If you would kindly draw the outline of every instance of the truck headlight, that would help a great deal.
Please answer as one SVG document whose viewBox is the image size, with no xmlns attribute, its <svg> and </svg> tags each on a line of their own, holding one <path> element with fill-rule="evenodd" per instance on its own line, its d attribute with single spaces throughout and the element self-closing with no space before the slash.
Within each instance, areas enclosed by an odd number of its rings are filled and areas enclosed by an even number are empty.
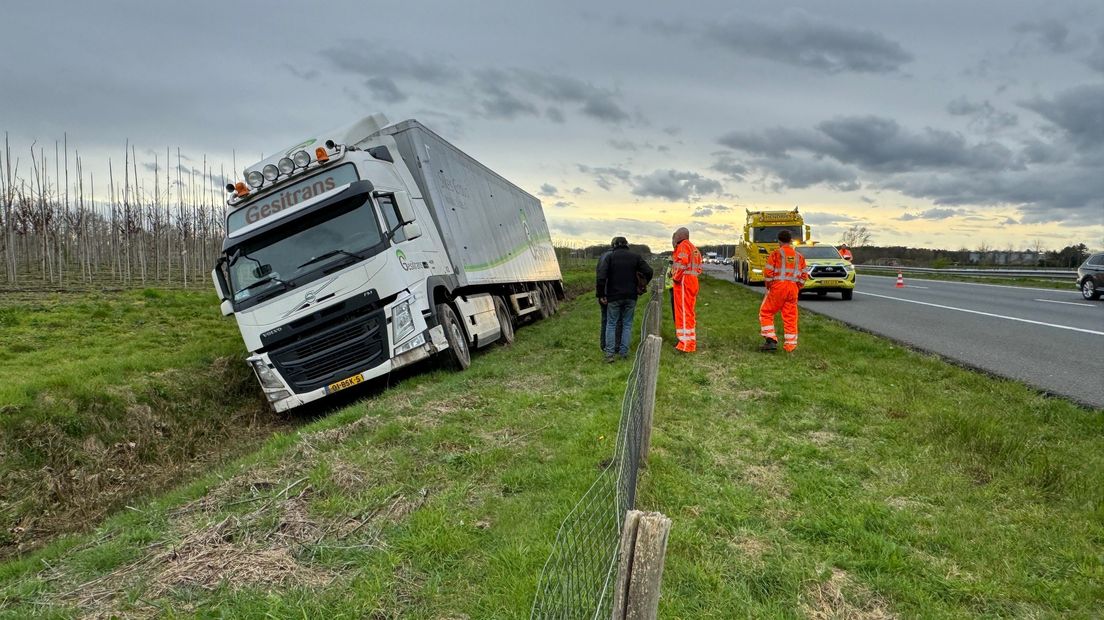
<svg viewBox="0 0 1104 620">
<path fill-rule="evenodd" d="M 264 388 L 272 389 L 283 388 L 284 386 L 279 377 L 266 363 L 263 359 L 251 359 L 249 362 L 258 378 L 259 381 Z"/>
<path fill-rule="evenodd" d="M 850 264 L 843 265 L 846 272 L 852 272 L 855 270 L 854 266 Z"/>
<path fill-rule="evenodd" d="M 393 319 L 393 326 L 394 342 L 397 343 L 412 333 L 415 328 L 409 306 L 409 302 L 402 302 L 394 307 L 392 319 Z"/>
</svg>

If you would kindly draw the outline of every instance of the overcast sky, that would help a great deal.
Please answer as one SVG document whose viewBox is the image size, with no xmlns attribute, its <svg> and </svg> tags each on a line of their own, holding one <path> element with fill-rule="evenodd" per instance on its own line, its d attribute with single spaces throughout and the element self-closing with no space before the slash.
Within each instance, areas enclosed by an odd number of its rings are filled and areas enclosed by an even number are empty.
<svg viewBox="0 0 1104 620">
<path fill-rule="evenodd" d="M 673 229 L 685 224 L 699 243 L 733 241 L 747 208 L 802 208 L 819 238 L 833 242 L 852 223 L 869 225 L 874 243 L 932 247 L 1028 247 L 1036 239 L 1052 250 L 1077 242 L 1104 248 L 1104 4 L 1098 0 L 1039 3 L 1026 1 L 816 2 L 781 4 L 774 1 L 653 3 L 631 2 L 357 2 L 330 0 L 323 2 L 5 2 L 0 23 L 0 130 L 9 132 L 15 149 L 52 142 L 65 132 L 86 160 L 121 156 L 125 139 L 137 144 L 142 164 L 178 145 L 189 157 L 242 166 L 318 132 L 380 111 L 393 121 L 414 117 L 542 200 L 557 241 L 605 241 L 618 234 L 665 249 Z"/>
</svg>

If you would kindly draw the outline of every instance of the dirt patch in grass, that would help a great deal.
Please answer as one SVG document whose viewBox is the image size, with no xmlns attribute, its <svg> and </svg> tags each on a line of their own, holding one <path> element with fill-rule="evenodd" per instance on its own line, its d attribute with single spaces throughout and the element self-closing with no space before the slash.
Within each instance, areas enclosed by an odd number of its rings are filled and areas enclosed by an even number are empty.
<svg viewBox="0 0 1104 620">
<path fill-rule="evenodd" d="M 823 447 L 832 444 L 839 440 L 839 435 L 830 431 L 813 431 L 808 434 L 808 440 L 815 445 L 819 447 Z"/>
<path fill-rule="evenodd" d="M 729 541 L 729 546 L 752 562 L 759 562 L 770 547 L 767 542 L 746 532 L 741 532 Z"/>
<path fill-rule="evenodd" d="M 122 600 L 126 593 L 140 592 L 140 601 L 155 601 L 183 588 L 200 590 L 260 588 L 269 593 L 292 587 L 324 588 L 338 578 L 335 573 L 310 562 L 311 550 L 318 547 L 365 548 L 380 546 L 380 524 L 402 522 L 424 504 L 430 492 L 426 489 L 407 495 L 395 493 L 373 509 L 357 515 L 326 517 L 313 513 L 310 506 L 321 495 L 302 478 L 289 483 L 255 480 L 244 498 L 230 501 L 232 488 L 242 489 L 241 479 L 230 479 L 201 499 L 176 510 L 170 530 L 177 535 L 147 546 L 140 558 L 94 580 L 83 583 L 42 603 L 76 608 L 85 616 L 96 617 L 152 615 L 155 610 L 144 606 L 131 607 Z M 72 582 L 72 578 L 59 569 L 51 569 L 42 575 L 44 579 Z M 213 512 L 244 507 L 245 513 L 224 515 Z"/>
<path fill-rule="evenodd" d="M 802 611 L 809 620 L 887 620 L 897 618 L 882 599 L 854 580 L 846 571 L 832 567 L 829 579 L 809 585 L 802 594 Z"/>
<path fill-rule="evenodd" d="M 789 489 L 785 479 L 785 473 L 781 467 L 776 464 L 771 463 L 762 465 L 747 465 L 742 472 L 743 481 L 773 498 L 785 498 L 789 496 Z"/>
</svg>

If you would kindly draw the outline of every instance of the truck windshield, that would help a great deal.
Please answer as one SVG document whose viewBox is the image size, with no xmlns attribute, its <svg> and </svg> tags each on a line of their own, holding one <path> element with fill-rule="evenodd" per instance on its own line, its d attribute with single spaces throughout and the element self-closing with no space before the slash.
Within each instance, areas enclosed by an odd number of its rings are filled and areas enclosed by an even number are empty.
<svg viewBox="0 0 1104 620">
<path fill-rule="evenodd" d="M 802 240 L 801 231 L 801 226 L 796 224 L 788 226 L 776 226 L 758 227 L 752 228 L 753 237 L 752 241 L 756 243 L 777 243 L 778 239 L 778 233 L 783 230 L 790 230 L 793 241 L 798 241 Z"/>
<path fill-rule="evenodd" d="M 808 259 L 833 259 L 840 260 L 841 256 L 836 248 L 829 246 L 808 246 L 806 247 L 797 247 L 796 250 Z"/>
<path fill-rule="evenodd" d="M 259 302 L 273 293 L 309 282 L 335 269 L 375 254 L 387 247 L 370 199 L 364 195 L 347 199 L 315 213 L 291 221 L 263 235 L 248 240 L 228 251 L 230 259 L 228 274 L 234 302 L 239 309 Z"/>
</svg>

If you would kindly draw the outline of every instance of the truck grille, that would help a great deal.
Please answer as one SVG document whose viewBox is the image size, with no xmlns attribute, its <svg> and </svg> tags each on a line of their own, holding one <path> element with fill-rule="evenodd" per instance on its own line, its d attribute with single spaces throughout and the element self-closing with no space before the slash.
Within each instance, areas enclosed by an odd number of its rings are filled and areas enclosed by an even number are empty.
<svg viewBox="0 0 1104 620">
<path fill-rule="evenodd" d="M 377 365 L 387 357 L 385 351 L 387 345 L 385 316 L 383 310 L 352 318 L 348 323 L 337 325 L 300 339 L 286 346 L 270 351 L 270 358 L 281 374 L 296 392 L 311 391 Z"/>
<path fill-rule="evenodd" d="M 846 278 L 847 273 L 844 267 L 840 266 L 814 266 L 810 273 L 812 278 Z"/>
</svg>

